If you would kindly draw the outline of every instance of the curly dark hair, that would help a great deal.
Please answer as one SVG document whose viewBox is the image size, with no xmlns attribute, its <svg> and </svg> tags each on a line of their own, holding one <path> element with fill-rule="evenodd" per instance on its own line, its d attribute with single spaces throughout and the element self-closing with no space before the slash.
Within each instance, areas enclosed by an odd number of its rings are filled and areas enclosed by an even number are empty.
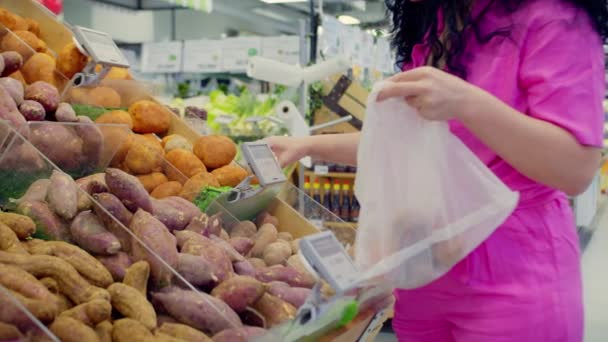
<svg viewBox="0 0 608 342">
<path fill-rule="evenodd" d="M 391 47 L 396 51 L 398 67 L 411 62 L 413 46 L 423 41 L 428 31 L 428 36 L 425 43 L 431 45 L 431 64 L 435 67 L 439 66 L 440 60 L 453 73 L 463 78 L 467 76 L 467 69 L 462 57 L 466 47 L 464 36 L 465 31 L 472 30 L 477 40 L 483 44 L 498 36 L 509 37 L 511 27 L 496 28 L 493 32 L 481 32 L 481 22 L 491 8 L 509 13 L 515 12 L 526 0 L 489 0 L 474 18 L 471 13 L 471 5 L 474 0 L 425 0 L 421 1 L 401 0 L 385 0 L 389 17 L 392 22 L 391 35 Z M 597 31 L 605 42 L 608 37 L 608 0 L 563 0 L 573 3 L 589 14 Z M 445 21 L 445 37 L 438 37 L 438 21 L 437 14 L 440 8 L 443 12 Z"/>
</svg>

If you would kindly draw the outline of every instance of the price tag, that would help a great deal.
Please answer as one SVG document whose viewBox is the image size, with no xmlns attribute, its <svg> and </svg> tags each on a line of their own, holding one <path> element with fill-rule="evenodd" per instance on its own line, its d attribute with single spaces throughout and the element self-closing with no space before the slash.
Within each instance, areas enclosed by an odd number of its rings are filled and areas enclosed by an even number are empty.
<svg viewBox="0 0 608 342">
<path fill-rule="evenodd" d="M 285 182 L 286 178 L 274 154 L 267 143 L 263 142 L 254 142 L 250 143 L 246 143 L 242 145 L 242 149 L 243 155 L 258 179 L 260 184 L 264 187 L 270 185 Z"/>
<path fill-rule="evenodd" d="M 97 63 L 113 66 L 129 68 L 129 64 L 123 54 L 117 46 L 110 35 L 106 33 L 78 26 L 74 26 L 74 32 L 76 40 Z"/>
<path fill-rule="evenodd" d="M 248 62 L 250 57 L 260 55 L 261 51 L 261 39 L 257 37 L 245 37 L 241 38 L 229 38 L 222 41 L 222 59 L 223 65 L 222 67 L 224 71 L 235 72 L 241 72 L 247 69 Z"/>
<path fill-rule="evenodd" d="M 142 47 L 142 72 L 147 73 L 176 73 L 181 71 L 182 57 L 182 41 L 171 41 L 173 42 L 148 43 L 144 43 Z"/>
<path fill-rule="evenodd" d="M 216 73 L 222 71 L 222 46 L 221 41 L 215 40 L 190 40 L 184 42 L 183 72 L 200 73 Z"/>
<path fill-rule="evenodd" d="M 343 45 L 341 31 L 344 25 L 335 18 L 330 16 L 324 15 L 322 25 L 323 29 L 321 37 L 321 49 L 326 57 L 334 57 L 343 54 Z"/>
<path fill-rule="evenodd" d="M 327 175 L 329 172 L 329 167 L 326 165 L 315 165 L 314 169 L 314 173 L 318 175 Z"/>
<path fill-rule="evenodd" d="M 298 64 L 300 55 L 299 37 L 295 36 L 283 36 L 279 37 L 272 37 L 262 38 L 262 56 L 273 60 L 292 65 Z"/>
</svg>

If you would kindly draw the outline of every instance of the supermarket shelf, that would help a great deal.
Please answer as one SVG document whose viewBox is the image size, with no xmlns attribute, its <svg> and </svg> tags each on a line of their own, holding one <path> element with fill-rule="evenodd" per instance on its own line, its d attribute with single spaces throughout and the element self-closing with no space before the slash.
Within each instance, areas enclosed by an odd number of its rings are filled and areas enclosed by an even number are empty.
<svg viewBox="0 0 608 342">
<path fill-rule="evenodd" d="M 313 177 L 332 178 L 353 179 L 355 179 L 356 175 L 355 173 L 349 173 L 331 172 L 324 174 L 320 174 L 310 171 L 305 171 L 305 176 L 308 177 Z"/>
<path fill-rule="evenodd" d="M 324 225 L 329 228 L 348 228 L 348 227 L 356 229 L 358 225 L 359 224 L 352 222 L 324 222 Z"/>
</svg>

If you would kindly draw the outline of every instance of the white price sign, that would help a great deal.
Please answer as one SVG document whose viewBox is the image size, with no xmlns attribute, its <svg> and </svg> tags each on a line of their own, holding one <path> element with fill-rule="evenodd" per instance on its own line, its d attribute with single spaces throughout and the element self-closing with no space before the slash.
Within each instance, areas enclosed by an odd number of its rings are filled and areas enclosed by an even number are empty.
<svg viewBox="0 0 608 342">
<path fill-rule="evenodd" d="M 360 43 L 358 57 L 358 64 L 365 68 L 372 68 L 374 63 L 374 37 L 370 34 L 364 31 L 360 31 Z"/>
<path fill-rule="evenodd" d="M 222 71 L 222 46 L 221 41 L 215 40 L 190 40 L 184 42 L 184 53 L 183 72 L 200 73 L 213 73 Z"/>
<path fill-rule="evenodd" d="M 279 37 L 270 37 L 262 38 L 262 56 L 273 60 L 292 65 L 298 64 L 300 55 L 299 37 L 295 36 L 283 36 Z"/>
<path fill-rule="evenodd" d="M 340 29 L 340 39 L 343 44 L 342 54 L 348 58 L 349 58 L 350 62 L 356 63 L 359 55 L 360 45 L 360 39 L 357 38 L 361 36 L 360 32 L 361 30 L 357 27 L 352 27 L 343 25 Z"/>
<path fill-rule="evenodd" d="M 144 43 L 142 49 L 142 72 L 147 73 L 176 73 L 181 71 L 182 57 L 182 41 L 171 41 L 173 42 Z"/>
<path fill-rule="evenodd" d="M 253 37 L 240 37 L 238 38 L 229 38 L 222 41 L 223 70 L 231 72 L 241 72 L 246 70 L 247 68 L 249 58 L 253 56 L 257 56 L 261 54 L 262 43 L 261 38 Z"/>
<path fill-rule="evenodd" d="M 343 53 L 343 42 L 341 33 L 342 27 L 346 26 L 339 22 L 336 18 L 330 16 L 324 15 L 322 25 L 323 29 L 321 39 L 321 50 L 326 57 L 332 57 L 344 54 Z"/>
</svg>

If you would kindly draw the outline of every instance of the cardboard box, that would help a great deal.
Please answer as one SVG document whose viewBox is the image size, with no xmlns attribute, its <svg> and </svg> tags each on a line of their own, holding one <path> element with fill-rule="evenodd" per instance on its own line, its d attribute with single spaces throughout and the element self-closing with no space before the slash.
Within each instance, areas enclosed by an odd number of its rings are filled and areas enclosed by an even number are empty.
<svg viewBox="0 0 608 342">
<path fill-rule="evenodd" d="M 315 112 L 314 124 L 317 125 L 341 118 L 350 115 L 354 116 L 352 120 L 346 123 L 342 123 L 316 132 L 315 133 L 319 134 L 331 132 L 346 133 L 350 133 L 360 131 L 365 115 L 367 99 L 369 92 L 357 83 L 351 81 L 347 76 L 335 76 L 324 82 L 323 87 L 323 107 Z"/>
</svg>

